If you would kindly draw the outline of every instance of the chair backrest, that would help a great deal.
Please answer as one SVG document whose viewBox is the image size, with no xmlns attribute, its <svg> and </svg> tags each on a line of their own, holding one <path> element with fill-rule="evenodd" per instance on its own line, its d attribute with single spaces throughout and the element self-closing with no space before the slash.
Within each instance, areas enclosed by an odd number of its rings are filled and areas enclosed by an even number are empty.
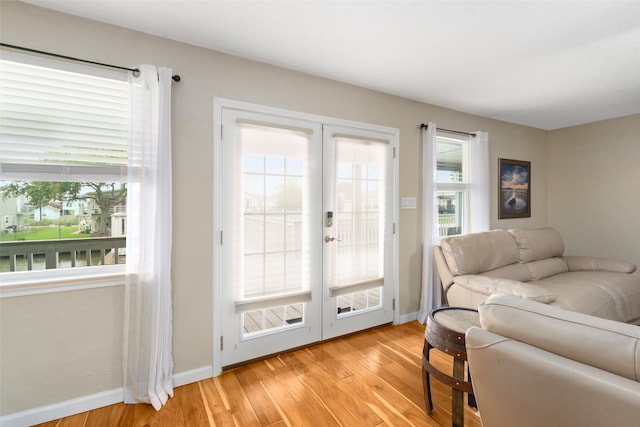
<svg viewBox="0 0 640 427">
<path fill-rule="evenodd" d="M 475 393 L 483 425 L 487 427 L 565 425 L 569 426 L 636 425 L 640 419 L 640 327 L 568 311 L 509 295 L 491 295 L 479 308 L 481 328 L 471 328 L 466 335 L 467 354 Z"/>
</svg>

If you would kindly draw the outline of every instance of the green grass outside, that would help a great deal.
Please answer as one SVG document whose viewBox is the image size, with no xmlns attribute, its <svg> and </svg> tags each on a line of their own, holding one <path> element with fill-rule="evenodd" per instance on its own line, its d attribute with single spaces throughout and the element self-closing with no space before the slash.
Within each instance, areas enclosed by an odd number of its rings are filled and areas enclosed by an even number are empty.
<svg viewBox="0 0 640 427">
<path fill-rule="evenodd" d="M 16 232 L 11 234 L 7 233 L 2 234 L 2 241 L 34 240 L 51 240 L 77 238 L 91 238 L 91 234 L 85 234 L 77 233 L 78 229 L 78 225 L 73 225 L 75 226 L 47 227 L 33 228 Z"/>
</svg>

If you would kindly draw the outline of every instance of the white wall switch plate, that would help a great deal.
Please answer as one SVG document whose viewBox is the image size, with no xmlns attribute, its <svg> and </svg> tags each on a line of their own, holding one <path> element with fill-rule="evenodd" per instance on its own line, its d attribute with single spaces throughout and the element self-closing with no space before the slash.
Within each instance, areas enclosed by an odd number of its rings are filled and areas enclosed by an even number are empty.
<svg viewBox="0 0 640 427">
<path fill-rule="evenodd" d="M 401 198 L 401 208 L 404 209 L 416 209 L 416 198 L 414 197 L 409 197 L 405 198 Z"/>
</svg>

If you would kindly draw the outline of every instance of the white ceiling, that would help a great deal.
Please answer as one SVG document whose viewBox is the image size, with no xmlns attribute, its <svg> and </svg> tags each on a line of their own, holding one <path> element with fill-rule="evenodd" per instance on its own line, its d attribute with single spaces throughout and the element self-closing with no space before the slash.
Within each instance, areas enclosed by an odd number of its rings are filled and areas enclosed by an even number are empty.
<svg viewBox="0 0 640 427">
<path fill-rule="evenodd" d="M 425 1 L 302 1 L 80 0 L 25 0 L 32 4 L 207 48 L 276 65 L 468 113 L 549 130 L 611 118 L 640 113 L 640 1 Z M 180 64 L 165 64 L 171 66 L 179 73 Z"/>
</svg>

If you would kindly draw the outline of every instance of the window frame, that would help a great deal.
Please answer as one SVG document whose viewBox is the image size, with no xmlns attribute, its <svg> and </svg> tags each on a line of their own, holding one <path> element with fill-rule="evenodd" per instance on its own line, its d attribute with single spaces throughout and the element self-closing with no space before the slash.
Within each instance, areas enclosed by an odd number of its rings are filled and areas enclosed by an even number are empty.
<svg viewBox="0 0 640 427">
<path fill-rule="evenodd" d="M 459 234 L 467 234 L 470 229 L 471 219 L 469 214 L 470 210 L 471 187 L 469 166 L 470 164 L 470 142 L 469 137 L 462 137 L 458 135 L 452 136 L 452 134 L 446 131 L 438 129 L 436 132 L 436 168 L 435 193 L 437 198 L 439 193 L 448 192 L 461 193 L 461 206 L 456 205 L 456 216 L 458 216 L 461 229 Z M 441 169 L 438 168 L 438 144 L 445 142 L 460 145 L 461 149 L 461 170 L 462 176 L 460 181 L 440 181 L 438 178 L 438 173 Z M 438 212 L 436 227 L 439 229 L 440 213 Z M 441 238 L 447 236 L 438 236 Z"/>
<path fill-rule="evenodd" d="M 62 268 L 39 270 L 4 272 L 0 273 L 0 298 L 12 297 L 114 286 L 123 286 L 125 282 L 126 264 L 115 264 L 84 267 Z M 13 52 L 2 49 L 0 51 L 1 59 L 16 62 L 70 72 L 126 82 L 128 77 L 126 71 L 119 71 L 109 70 L 99 67 L 84 65 L 27 54 Z M 65 181 L 63 175 L 55 172 L 66 169 L 64 165 L 54 163 L 34 164 L 24 162 L 21 172 L 21 163 L 13 163 L 8 172 L 2 175 L 1 181 L 27 181 L 31 180 L 50 181 Z M 88 179 L 80 179 L 89 177 L 80 175 L 70 178 L 66 181 L 90 182 L 104 182 L 101 171 L 105 171 L 105 166 L 99 166 L 94 168 L 96 175 Z M 117 168 L 120 172 L 120 182 L 126 183 L 126 166 Z M 80 172 L 91 171 L 91 165 L 84 165 L 79 168 Z M 56 171 L 47 176 L 47 172 L 42 172 L 48 168 Z M 50 165 L 57 165 L 53 169 Z M 115 170 L 115 166 L 109 169 Z M 30 176 L 34 172 L 36 176 Z"/>
</svg>

